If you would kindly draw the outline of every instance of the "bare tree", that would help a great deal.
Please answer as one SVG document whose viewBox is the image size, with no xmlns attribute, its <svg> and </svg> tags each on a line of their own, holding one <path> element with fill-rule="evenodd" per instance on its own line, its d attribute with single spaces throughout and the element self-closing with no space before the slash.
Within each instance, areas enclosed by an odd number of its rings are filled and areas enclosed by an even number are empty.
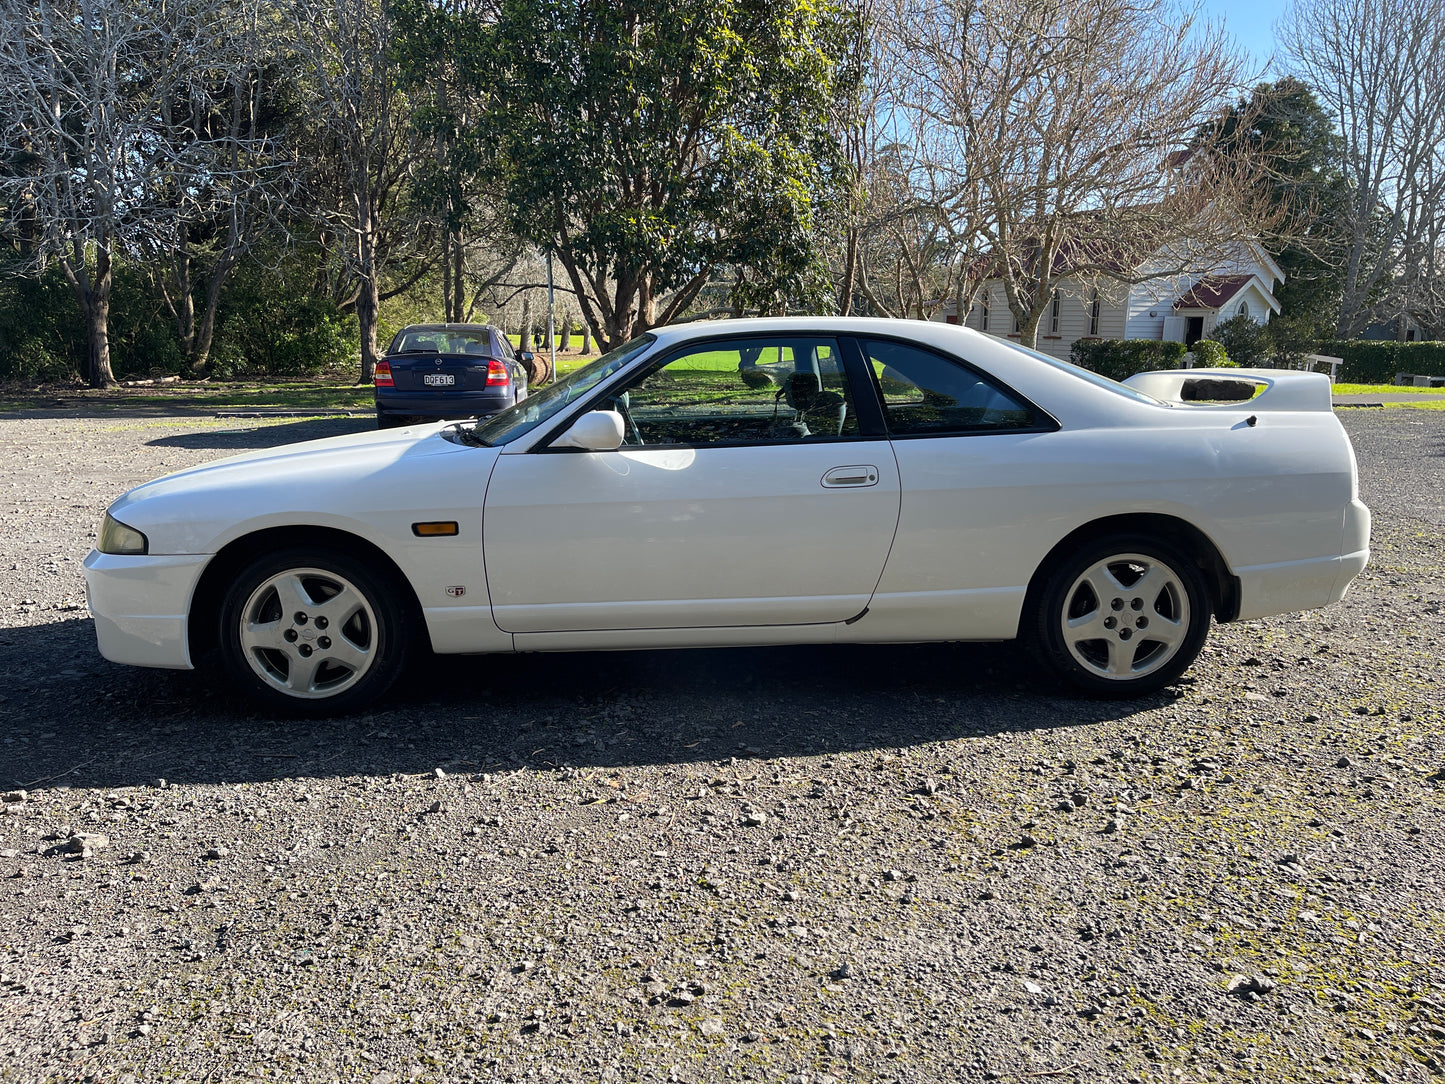
<svg viewBox="0 0 1445 1084">
<path fill-rule="evenodd" d="M 929 319 L 945 300 L 961 264 L 957 257 L 962 248 L 945 205 L 935 188 L 936 176 L 917 158 L 913 144 L 894 138 L 881 145 L 876 144 L 867 151 L 857 225 L 857 250 L 859 257 L 854 286 L 875 314 L 902 318 Z"/>
<path fill-rule="evenodd" d="M 223 287 L 257 239 L 294 207 L 297 173 L 274 100 L 280 80 L 279 51 L 269 0 L 211 0 L 208 21 L 213 29 L 204 50 L 195 50 L 193 42 L 178 43 L 194 50 L 191 64 L 159 96 L 158 133 L 188 168 L 167 179 L 165 194 L 169 203 L 154 214 L 149 261 L 164 303 L 176 326 L 177 336 L 195 371 L 206 370 Z"/>
<path fill-rule="evenodd" d="M 24 271 L 58 266 L 71 286 L 86 323 L 88 344 L 87 379 L 96 387 L 115 383 L 110 357 L 109 322 L 114 262 L 120 249 L 135 240 L 154 196 L 154 178 L 168 149 L 151 140 L 156 116 L 155 87 L 165 85 L 173 38 L 185 20 L 180 3 L 167 22 L 158 21 L 152 8 L 111 0 L 55 0 L 37 5 L 29 0 L 0 0 L 0 146 L 8 166 L 0 178 L 11 213 L 24 221 L 29 252 Z"/>
<path fill-rule="evenodd" d="M 894 0 L 885 29 L 886 46 L 894 51 L 892 97 L 906 122 L 920 163 L 910 174 L 931 189 L 921 202 L 935 206 L 953 233 L 953 290 L 966 301 L 979 277 L 1000 279 L 1023 344 L 1032 345 L 1057 288 L 1069 280 L 1131 280 L 1190 270 L 1208 262 L 1203 248 L 1227 249 L 1260 231 L 1267 212 L 1246 163 L 1222 150 L 1198 151 L 1200 130 L 1218 121 L 1243 83 L 1242 62 L 1220 28 L 1197 26 L 1194 16 L 1161 0 Z"/>
<path fill-rule="evenodd" d="M 71 286 L 87 325 L 87 378 L 98 387 L 115 382 L 110 359 L 109 320 L 115 261 L 127 255 L 166 269 L 164 295 L 184 345 L 204 365 L 223 282 L 245 248 L 255 193 L 283 178 L 270 145 L 255 129 L 255 97 L 259 89 L 254 47 L 262 0 L 175 0 L 150 6 L 119 0 L 70 0 L 41 4 L 18 0 L 0 0 L 0 148 L 8 167 L 0 176 L 1 201 L 19 221 L 24 273 L 57 265 Z M 205 301 L 198 321 L 193 298 L 198 231 L 212 233 L 203 246 L 215 253 L 205 279 Z"/>
<path fill-rule="evenodd" d="M 1363 5 L 1352 0 L 1296 0 L 1281 25 L 1281 40 L 1297 71 L 1314 86 L 1322 102 L 1338 117 L 1351 198 L 1345 211 L 1349 245 L 1337 332 L 1341 338 L 1357 334 L 1372 321 L 1419 313 L 1428 322 L 1441 314 L 1441 235 L 1445 212 L 1445 12 L 1439 0 L 1377 0 Z"/>
<path fill-rule="evenodd" d="M 299 60 L 310 120 L 328 173 L 313 180 L 314 189 L 333 183 L 335 200 L 317 202 L 322 238 L 343 266 L 346 291 L 339 301 L 355 305 L 360 331 L 360 383 L 372 381 L 378 356 L 377 327 L 380 301 L 415 284 L 432 266 L 429 255 L 417 251 L 422 235 L 405 204 L 411 175 L 423 145 L 410 122 L 412 107 L 393 70 L 398 35 L 385 0 L 286 0 L 293 47 Z M 384 290 L 383 279 L 409 260 L 408 272 Z"/>
</svg>

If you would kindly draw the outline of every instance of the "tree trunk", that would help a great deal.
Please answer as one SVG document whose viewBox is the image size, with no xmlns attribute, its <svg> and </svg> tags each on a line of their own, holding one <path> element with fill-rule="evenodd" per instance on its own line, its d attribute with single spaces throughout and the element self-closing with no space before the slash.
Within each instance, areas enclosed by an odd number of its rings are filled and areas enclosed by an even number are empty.
<svg viewBox="0 0 1445 1084">
<path fill-rule="evenodd" d="M 359 325 L 360 349 L 360 364 L 359 385 L 373 382 L 378 357 L 377 336 L 377 321 L 380 303 L 374 256 L 374 240 L 370 228 L 363 228 L 360 241 L 361 252 L 360 259 L 361 278 L 355 304 Z"/>
<path fill-rule="evenodd" d="M 858 230 L 849 226 L 846 232 L 846 241 L 842 280 L 839 293 L 838 312 L 840 316 L 849 316 L 851 312 L 858 259 Z"/>
<path fill-rule="evenodd" d="M 443 301 L 443 318 L 445 322 L 453 322 L 454 300 L 454 291 L 452 277 L 452 270 L 453 266 L 450 256 L 451 234 L 449 230 L 443 233 L 442 241 Z"/>
<path fill-rule="evenodd" d="M 60 264 L 72 288 L 86 323 L 87 333 L 87 355 L 86 378 L 91 387 L 101 388 L 114 386 L 116 382 L 111 365 L 108 335 L 108 321 L 112 281 L 111 261 L 106 247 L 98 246 L 95 270 L 93 277 L 82 262 L 71 263 L 63 259 Z"/>
<path fill-rule="evenodd" d="M 559 349 L 563 352 L 570 351 L 572 330 L 572 316 L 569 309 L 564 307 L 561 317 L 561 327 Z"/>
<path fill-rule="evenodd" d="M 1042 315 L 1042 311 L 1031 311 L 1025 320 L 1019 322 L 1019 341 L 1021 345 L 1031 349 L 1037 349 L 1038 330 Z"/>
<path fill-rule="evenodd" d="M 452 278 L 454 290 L 454 308 L 448 318 L 450 322 L 463 322 L 465 318 L 463 310 L 465 303 L 464 266 L 464 250 L 460 234 L 452 232 L 452 255 L 453 265 Z"/>
<path fill-rule="evenodd" d="M 193 371 L 199 373 L 207 371 L 209 366 L 209 353 L 212 345 L 220 298 L 223 287 L 236 262 L 235 258 L 228 252 L 222 254 L 213 270 L 207 289 L 206 305 L 196 328 L 191 353 L 191 366 Z"/>
<path fill-rule="evenodd" d="M 188 241 L 188 232 L 183 224 L 178 230 L 176 241 L 177 247 L 171 263 L 174 286 L 174 297 L 166 295 L 175 321 L 178 338 L 187 356 L 193 358 L 196 332 L 194 299 L 192 290 L 191 263 Z"/>
<path fill-rule="evenodd" d="M 108 321 L 112 280 L 109 256 L 102 250 L 97 260 L 97 270 L 89 302 L 86 307 L 89 367 L 88 380 L 91 387 L 98 388 L 112 387 L 117 383 L 112 370 L 108 334 Z"/>
<path fill-rule="evenodd" d="M 582 325 L 582 345 L 581 354 L 586 357 L 592 353 L 592 333 L 590 325 L 584 321 Z"/>
</svg>

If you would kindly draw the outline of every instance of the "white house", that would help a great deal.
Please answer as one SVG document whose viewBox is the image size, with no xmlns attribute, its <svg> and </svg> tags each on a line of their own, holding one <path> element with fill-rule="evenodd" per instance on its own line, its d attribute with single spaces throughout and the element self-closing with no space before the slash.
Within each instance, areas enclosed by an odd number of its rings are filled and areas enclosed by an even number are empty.
<svg viewBox="0 0 1445 1084">
<path fill-rule="evenodd" d="M 1075 341 L 1082 338 L 1175 340 L 1191 345 L 1202 338 L 1209 338 L 1216 324 L 1242 314 L 1264 325 L 1281 308 L 1273 292 L 1285 277 L 1277 263 L 1259 246 L 1245 242 L 1229 257 L 1211 261 L 1209 267 L 1191 274 L 1167 274 L 1135 284 L 1107 282 L 1097 287 L 1072 281 L 1060 287 L 1039 326 L 1038 350 L 1066 360 Z M 1017 340 L 1018 326 L 1008 307 L 1001 280 L 984 281 L 963 321 L 968 327 Z M 960 323 L 953 298 L 943 304 L 934 319 L 952 323 Z M 1139 273 L 1148 273 L 1148 263 L 1140 266 Z"/>
</svg>

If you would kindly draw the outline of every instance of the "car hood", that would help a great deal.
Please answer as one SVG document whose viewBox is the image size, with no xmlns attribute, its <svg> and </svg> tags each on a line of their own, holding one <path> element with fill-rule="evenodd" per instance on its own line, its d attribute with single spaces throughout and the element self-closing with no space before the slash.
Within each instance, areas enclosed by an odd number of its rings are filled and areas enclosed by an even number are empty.
<svg viewBox="0 0 1445 1084">
<path fill-rule="evenodd" d="M 381 510 L 400 511 L 436 503 L 438 487 L 449 492 L 453 502 L 469 506 L 480 495 L 462 491 L 484 486 L 497 450 L 456 444 L 441 435 L 449 423 L 432 424 L 333 437 L 228 457 L 158 478 L 126 492 L 108 510 L 116 519 L 148 535 L 152 553 L 212 553 L 232 537 L 261 527 L 298 523 L 349 525 L 353 520 L 372 521 Z"/>
</svg>

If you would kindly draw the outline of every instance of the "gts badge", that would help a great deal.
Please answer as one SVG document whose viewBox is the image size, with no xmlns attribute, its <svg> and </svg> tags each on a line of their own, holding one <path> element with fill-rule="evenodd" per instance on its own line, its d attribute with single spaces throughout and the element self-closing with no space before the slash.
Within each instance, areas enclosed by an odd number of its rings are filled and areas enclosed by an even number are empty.
<svg viewBox="0 0 1445 1084">
<path fill-rule="evenodd" d="M 452 598 L 462 598 L 466 593 L 466 588 L 463 584 L 445 587 L 445 593 Z"/>
</svg>

